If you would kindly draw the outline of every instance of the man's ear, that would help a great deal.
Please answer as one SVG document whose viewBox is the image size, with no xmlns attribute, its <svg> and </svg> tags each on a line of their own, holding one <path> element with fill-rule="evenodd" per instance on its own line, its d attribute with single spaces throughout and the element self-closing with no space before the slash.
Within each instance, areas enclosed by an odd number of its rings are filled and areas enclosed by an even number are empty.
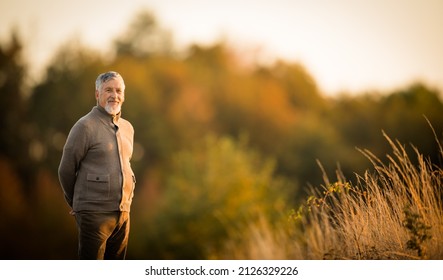
<svg viewBox="0 0 443 280">
<path fill-rule="evenodd" d="M 95 97 L 98 102 L 99 95 L 99 91 L 97 90 L 95 90 Z"/>
</svg>

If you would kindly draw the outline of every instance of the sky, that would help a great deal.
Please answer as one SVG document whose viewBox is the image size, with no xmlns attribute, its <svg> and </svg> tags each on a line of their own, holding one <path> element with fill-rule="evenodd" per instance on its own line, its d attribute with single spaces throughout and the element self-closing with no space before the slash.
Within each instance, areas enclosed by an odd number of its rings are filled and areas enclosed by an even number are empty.
<svg viewBox="0 0 443 280">
<path fill-rule="evenodd" d="M 111 42 L 125 31 L 130 23 L 141 10 L 151 10 L 156 17 L 160 26 L 171 31 L 176 46 L 184 48 L 192 43 L 208 45 L 224 40 L 231 46 L 246 53 L 253 53 L 257 59 L 269 62 L 279 59 L 302 64 L 313 77 L 322 92 L 330 95 L 341 92 L 356 93 L 375 90 L 388 91 L 405 87 L 418 80 L 443 92 L 443 0 L 151 0 L 79 0 L 75 1 L 59 0 L 0 0 L 0 40 L 5 43 L 13 27 L 17 28 L 27 48 L 25 53 L 34 73 L 41 72 L 59 47 L 70 39 L 77 38 L 85 45 L 106 52 L 111 46 Z"/>
</svg>

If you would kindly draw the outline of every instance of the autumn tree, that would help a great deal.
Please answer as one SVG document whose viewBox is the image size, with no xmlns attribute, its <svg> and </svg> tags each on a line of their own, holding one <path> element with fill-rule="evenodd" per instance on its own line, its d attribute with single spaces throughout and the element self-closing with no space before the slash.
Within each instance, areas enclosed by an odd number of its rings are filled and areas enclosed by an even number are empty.
<svg viewBox="0 0 443 280">
<path fill-rule="evenodd" d="M 0 119 L 1 134 L 0 141 L 0 155 L 11 161 L 14 167 L 19 169 L 21 176 L 26 177 L 29 168 L 25 168 L 28 164 L 28 143 L 31 131 L 28 121 L 27 112 L 27 102 L 25 94 L 26 86 L 27 68 L 23 56 L 23 44 L 18 35 L 18 31 L 12 31 L 10 37 L 10 41 L 0 44 L 0 94 L 2 101 L 0 104 L 0 109 L 3 115 Z"/>
</svg>

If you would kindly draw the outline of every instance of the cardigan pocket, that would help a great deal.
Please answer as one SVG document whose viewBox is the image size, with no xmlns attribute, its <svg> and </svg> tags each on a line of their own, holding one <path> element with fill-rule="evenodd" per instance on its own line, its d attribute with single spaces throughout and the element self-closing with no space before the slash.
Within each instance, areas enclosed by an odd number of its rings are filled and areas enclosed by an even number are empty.
<svg viewBox="0 0 443 280">
<path fill-rule="evenodd" d="M 109 198 L 110 194 L 110 175 L 108 174 L 94 174 L 88 173 L 87 176 L 87 198 L 90 200 L 105 200 Z"/>
</svg>

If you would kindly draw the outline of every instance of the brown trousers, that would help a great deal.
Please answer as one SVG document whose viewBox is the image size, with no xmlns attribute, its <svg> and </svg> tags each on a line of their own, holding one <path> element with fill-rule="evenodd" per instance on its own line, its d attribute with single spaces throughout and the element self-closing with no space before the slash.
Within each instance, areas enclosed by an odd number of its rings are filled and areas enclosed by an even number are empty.
<svg viewBox="0 0 443 280">
<path fill-rule="evenodd" d="M 127 249 L 130 226 L 129 212 L 96 212 L 82 211 L 75 214 L 78 230 L 78 250 L 79 258 L 88 260 L 95 259 L 106 259 L 121 260 L 125 259 Z"/>
</svg>

